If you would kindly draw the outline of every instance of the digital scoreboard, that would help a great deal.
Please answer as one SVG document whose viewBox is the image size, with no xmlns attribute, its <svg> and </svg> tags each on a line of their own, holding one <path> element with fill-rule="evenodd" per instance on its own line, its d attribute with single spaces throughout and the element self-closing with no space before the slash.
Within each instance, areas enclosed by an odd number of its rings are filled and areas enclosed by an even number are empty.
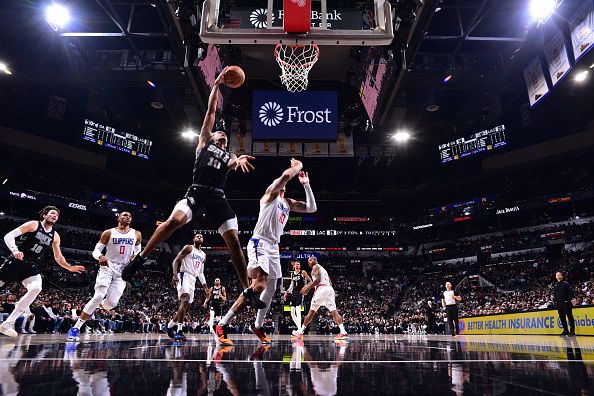
<svg viewBox="0 0 594 396">
<path fill-rule="evenodd" d="M 471 155 L 490 150 L 503 146 L 507 144 L 505 132 L 506 130 L 505 125 L 500 125 L 493 128 L 476 133 L 466 138 L 461 138 L 449 143 L 442 144 L 438 146 L 440 154 L 441 163 L 444 163 L 463 158 Z"/>
<path fill-rule="evenodd" d="M 148 159 L 152 145 L 152 141 L 121 131 L 116 130 L 114 127 L 108 126 L 85 118 L 82 139 L 102 146 L 107 147 L 136 156 L 141 158 Z"/>
</svg>

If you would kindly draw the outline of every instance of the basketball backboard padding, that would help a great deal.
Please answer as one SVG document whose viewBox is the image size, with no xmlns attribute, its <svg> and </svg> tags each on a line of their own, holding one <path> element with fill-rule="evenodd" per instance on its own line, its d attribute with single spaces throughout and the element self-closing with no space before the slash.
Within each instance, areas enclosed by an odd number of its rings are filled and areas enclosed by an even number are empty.
<svg viewBox="0 0 594 396">
<path fill-rule="evenodd" d="M 367 30 L 352 30 L 336 29 L 332 30 L 322 27 L 313 27 L 308 34 L 291 34 L 285 33 L 282 27 L 270 27 L 263 29 L 230 28 L 219 26 L 219 5 L 218 0 L 206 0 L 203 4 L 200 25 L 200 37 L 203 42 L 224 45 L 259 45 L 266 44 L 275 45 L 279 43 L 284 44 L 306 44 L 349 46 L 381 46 L 391 44 L 394 38 L 394 29 L 390 3 L 384 0 L 376 0 L 376 8 L 375 13 L 376 24 L 375 28 Z M 322 9 L 325 9 L 325 0 L 322 0 Z M 272 12 L 271 4 L 269 5 L 269 16 Z M 326 26 L 326 18 L 324 18 L 323 26 Z"/>
</svg>

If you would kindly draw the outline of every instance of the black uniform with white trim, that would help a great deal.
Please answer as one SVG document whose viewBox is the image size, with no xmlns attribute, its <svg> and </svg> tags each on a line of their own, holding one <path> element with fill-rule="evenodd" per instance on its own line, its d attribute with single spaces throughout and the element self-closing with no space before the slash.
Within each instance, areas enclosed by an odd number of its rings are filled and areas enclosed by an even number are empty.
<svg viewBox="0 0 594 396">
<path fill-rule="evenodd" d="M 184 198 L 186 199 L 194 218 L 203 214 L 206 214 L 207 221 L 213 226 L 218 227 L 227 221 L 234 218 L 235 214 L 228 202 L 225 196 L 224 189 L 229 170 L 228 166 L 231 156 L 229 152 L 218 147 L 214 141 L 210 141 L 207 145 L 196 153 L 196 157 L 194 165 L 192 184 L 189 188 Z"/>
<path fill-rule="evenodd" d="M 210 300 L 210 304 L 211 310 L 215 311 L 214 312 L 214 316 L 216 317 L 223 316 L 223 306 L 224 302 L 222 298 L 222 286 L 219 287 L 213 286 L 212 295 L 212 299 Z"/>
<path fill-rule="evenodd" d="M 45 230 L 41 222 L 39 222 L 36 231 L 26 233 L 20 236 L 16 243 L 18 250 L 24 254 L 24 260 L 18 260 L 13 256 L 7 257 L 0 266 L 0 280 L 7 282 L 20 281 L 32 276 L 38 275 L 39 271 L 36 266 L 36 262 L 40 259 L 51 246 L 53 242 L 55 233 L 53 227 L 49 232 Z"/>
<path fill-rule="evenodd" d="M 293 287 L 291 295 L 291 299 L 290 306 L 299 306 L 303 305 L 303 297 L 301 294 L 302 289 L 305 285 L 306 279 L 303 275 L 301 270 L 296 273 L 291 271 L 291 279 L 293 283 Z"/>
</svg>

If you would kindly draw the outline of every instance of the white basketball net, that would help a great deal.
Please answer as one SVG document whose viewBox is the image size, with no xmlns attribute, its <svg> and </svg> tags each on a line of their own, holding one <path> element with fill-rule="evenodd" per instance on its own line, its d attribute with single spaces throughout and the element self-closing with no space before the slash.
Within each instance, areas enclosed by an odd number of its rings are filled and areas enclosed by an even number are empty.
<svg viewBox="0 0 594 396">
<path fill-rule="evenodd" d="M 285 85 L 289 92 L 298 92 L 306 90 L 308 83 L 308 73 L 317 61 L 319 56 L 319 49 L 317 45 L 289 45 L 277 44 L 274 52 L 277 62 L 281 68 L 282 72 L 280 76 L 282 84 Z"/>
</svg>

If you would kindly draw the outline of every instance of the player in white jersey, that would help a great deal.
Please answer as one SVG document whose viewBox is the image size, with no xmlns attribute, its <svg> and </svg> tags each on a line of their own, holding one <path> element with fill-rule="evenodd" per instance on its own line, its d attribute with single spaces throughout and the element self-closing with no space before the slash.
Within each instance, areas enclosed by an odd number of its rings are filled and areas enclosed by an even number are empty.
<svg viewBox="0 0 594 396">
<path fill-rule="evenodd" d="M 252 281 L 251 286 L 255 292 L 260 293 L 260 300 L 265 303 L 266 307 L 257 311 L 255 323 L 251 326 L 251 330 L 256 334 L 262 343 L 271 343 L 262 328 L 263 322 L 277 287 L 277 280 L 282 277 L 282 273 L 278 243 L 288 220 L 290 210 L 305 213 L 314 213 L 317 209 L 314 196 L 309 183 L 308 172 L 302 172 L 303 165 L 299 160 L 291 159 L 291 166 L 269 186 L 260 201 L 260 210 L 258 220 L 252 237 L 247 245 L 248 259 L 248 274 Z M 216 326 L 216 336 L 219 343 L 227 345 L 232 345 L 226 334 L 228 322 L 244 307 L 244 297 L 240 296 L 225 316 Z M 300 201 L 285 197 L 286 184 L 297 175 L 305 190 L 306 202 Z"/>
<path fill-rule="evenodd" d="M 100 265 L 96 280 L 94 295 L 83 309 L 76 323 L 68 332 L 67 339 L 72 342 L 78 339 L 82 325 L 92 316 L 97 307 L 108 310 L 113 309 L 118 303 L 126 287 L 126 282 L 121 278 L 122 271 L 141 250 L 142 237 L 140 232 L 130 227 L 132 216 L 130 212 L 124 211 L 119 214 L 117 227 L 106 230 L 102 233 L 99 241 L 91 255 L 98 261 Z"/>
<path fill-rule="evenodd" d="M 196 278 L 198 278 L 204 290 L 206 295 L 208 295 L 208 288 L 204 274 L 204 265 L 206 261 L 206 254 L 202 251 L 201 246 L 203 242 L 203 235 L 199 233 L 194 236 L 193 245 L 186 245 L 178 254 L 172 263 L 173 273 L 172 284 L 177 288 L 180 304 L 176 314 L 167 326 L 167 333 L 170 338 L 177 340 L 185 340 L 183 333 L 178 329 L 178 325 L 183 322 L 190 305 L 194 300 Z"/>
<path fill-rule="evenodd" d="M 340 334 L 334 339 L 339 340 L 344 340 L 348 339 L 348 335 L 344 327 L 343 320 L 336 308 L 335 296 L 335 292 L 327 272 L 317 261 L 315 256 L 308 257 L 308 263 L 312 269 L 311 275 L 314 281 L 308 284 L 300 291 L 303 296 L 307 295 L 312 288 L 316 288 L 311 302 L 310 309 L 301 328 L 293 332 L 293 335 L 299 339 L 303 339 L 303 334 L 308 326 L 316 315 L 317 311 L 321 306 L 325 306 L 330 312 L 335 322 L 338 326 L 340 330 Z"/>
</svg>

